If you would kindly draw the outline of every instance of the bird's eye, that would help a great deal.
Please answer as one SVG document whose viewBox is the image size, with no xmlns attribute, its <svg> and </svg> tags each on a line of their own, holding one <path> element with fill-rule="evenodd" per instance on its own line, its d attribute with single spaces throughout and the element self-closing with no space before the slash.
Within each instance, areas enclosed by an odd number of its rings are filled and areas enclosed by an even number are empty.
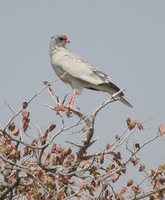
<svg viewBox="0 0 165 200">
<path fill-rule="evenodd" d="M 59 40 L 62 41 L 65 39 L 63 37 L 59 37 Z"/>
</svg>

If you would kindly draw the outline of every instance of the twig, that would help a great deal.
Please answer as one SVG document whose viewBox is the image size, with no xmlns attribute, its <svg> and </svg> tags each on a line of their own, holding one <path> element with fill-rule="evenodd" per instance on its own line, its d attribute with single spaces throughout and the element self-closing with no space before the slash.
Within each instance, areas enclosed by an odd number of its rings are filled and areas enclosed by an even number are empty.
<svg viewBox="0 0 165 200">
<path fill-rule="evenodd" d="M 29 100 L 28 102 L 27 100 L 27 105 L 28 105 L 41 93 L 44 89 L 48 87 L 47 85 L 44 85 L 41 89 L 34 94 Z M 4 129 L 3 128 L 4 131 L 4 133 L 10 123 L 25 109 L 23 108 L 21 108 L 21 110 L 14 114 L 14 115 L 9 121 L 6 125 Z"/>
<path fill-rule="evenodd" d="M 99 111 L 109 104 L 115 101 L 119 100 L 120 99 L 116 97 L 126 89 L 121 89 L 121 90 L 113 94 L 110 99 L 107 100 L 102 103 L 95 111 L 92 115 L 92 126 L 94 126 L 95 119 Z"/>
<path fill-rule="evenodd" d="M 138 200 L 143 199 L 157 193 L 163 191 L 161 190 L 165 190 L 165 186 L 163 186 L 158 189 L 152 190 L 145 193 L 141 195 L 134 197 L 129 198 L 129 200 Z"/>
</svg>

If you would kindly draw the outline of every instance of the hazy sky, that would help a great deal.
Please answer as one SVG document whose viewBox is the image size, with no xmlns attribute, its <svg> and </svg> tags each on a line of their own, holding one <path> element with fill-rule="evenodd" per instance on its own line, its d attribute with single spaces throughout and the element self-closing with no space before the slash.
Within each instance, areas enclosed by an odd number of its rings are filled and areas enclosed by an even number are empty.
<svg viewBox="0 0 165 200">
<path fill-rule="evenodd" d="M 41 80 L 46 80 L 51 81 L 57 78 L 52 69 L 49 58 L 49 43 L 51 35 L 55 33 L 62 33 L 68 35 L 71 42 L 68 48 L 108 74 L 117 85 L 122 88 L 126 88 L 125 96 L 135 108 L 131 109 L 119 102 L 110 105 L 103 110 L 98 117 L 96 129 L 96 135 L 102 134 L 94 148 L 101 150 L 103 145 L 113 140 L 116 134 L 120 133 L 124 130 L 126 117 L 130 117 L 142 121 L 156 113 L 165 111 L 165 92 L 164 88 L 165 68 L 165 1 L 161 0 L 140 0 L 136 1 L 128 0 L 123 1 L 107 0 L 85 0 L 81 1 L 73 0 L 68 1 L 60 0 L 61 1 L 53 0 L 48 1 L 40 0 L 36 1 L 32 0 L 25 1 L 19 0 L 12 1 L 6 0 L 0 2 L 0 67 L 1 71 L 0 82 L 0 124 L 5 125 L 10 118 L 11 114 L 5 105 L 4 100 L 17 110 L 23 101 L 28 100 L 42 85 Z M 43 126 L 46 124 L 56 121 L 56 115 L 41 105 L 45 103 L 53 104 L 46 92 L 38 98 L 28 109 L 33 112 L 32 118 L 36 124 Z M 93 111 L 104 99 L 108 98 L 107 94 L 84 90 L 83 94 L 76 100 L 76 106 L 80 107 L 82 112 L 89 113 Z M 150 135 L 156 133 L 159 123 L 165 123 L 165 116 L 162 114 L 145 125 L 145 130 L 143 134 L 138 135 L 140 141 L 144 141 L 148 139 Z M 148 153 L 147 159 L 148 163 L 152 163 L 153 159 L 149 152 L 155 153 L 154 149 L 158 146 L 156 159 L 164 160 L 165 156 L 161 149 L 165 145 L 163 140 L 153 146 L 148 146 L 145 151 Z M 63 97 L 71 88 L 65 85 L 61 81 L 54 85 L 57 94 Z"/>
</svg>

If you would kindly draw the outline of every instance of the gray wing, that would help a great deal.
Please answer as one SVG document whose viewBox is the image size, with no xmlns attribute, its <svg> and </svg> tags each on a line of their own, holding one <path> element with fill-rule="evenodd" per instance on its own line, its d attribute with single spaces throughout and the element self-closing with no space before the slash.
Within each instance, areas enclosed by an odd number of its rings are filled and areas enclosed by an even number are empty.
<svg viewBox="0 0 165 200">
<path fill-rule="evenodd" d="M 53 56 L 52 55 L 51 61 L 52 59 L 52 64 L 59 67 L 65 72 L 66 72 L 73 77 L 86 82 L 89 82 L 90 84 L 97 85 L 105 83 L 111 82 L 111 79 L 104 73 L 97 69 L 93 66 L 81 58 L 71 53 L 66 49 L 63 48 Z"/>
<path fill-rule="evenodd" d="M 58 69 L 59 67 L 62 72 L 64 72 L 68 73 L 72 78 L 73 76 L 75 80 L 71 80 L 75 82 L 77 82 L 75 83 L 81 87 L 78 88 L 84 87 L 82 82 L 86 82 L 85 88 L 93 89 L 107 92 L 111 94 L 111 95 L 120 90 L 116 85 L 112 83 L 111 78 L 104 73 L 99 70 L 81 58 L 71 53 L 66 49 L 63 48 L 51 57 L 51 61 L 53 68 L 57 67 Z M 132 107 L 132 106 L 128 101 L 123 98 L 124 94 L 120 92 L 120 101 L 127 105 L 127 106 Z"/>
</svg>

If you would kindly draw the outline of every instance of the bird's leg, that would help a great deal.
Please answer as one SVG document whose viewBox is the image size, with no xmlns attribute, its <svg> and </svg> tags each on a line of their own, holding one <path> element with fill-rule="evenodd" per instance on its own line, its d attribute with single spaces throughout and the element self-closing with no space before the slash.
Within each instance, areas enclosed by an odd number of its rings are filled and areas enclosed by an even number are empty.
<svg viewBox="0 0 165 200">
<path fill-rule="evenodd" d="M 76 91 L 77 90 L 73 90 L 72 98 L 71 99 L 69 103 L 69 106 L 70 108 L 73 107 L 75 99 L 76 99 L 76 94 L 77 96 Z"/>
<path fill-rule="evenodd" d="M 73 93 L 71 99 L 69 103 L 68 109 L 66 113 L 68 117 L 70 117 L 72 113 L 70 112 L 70 108 L 72 108 L 73 107 L 76 96 L 77 95 L 76 90 L 73 90 Z"/>
</svg>

